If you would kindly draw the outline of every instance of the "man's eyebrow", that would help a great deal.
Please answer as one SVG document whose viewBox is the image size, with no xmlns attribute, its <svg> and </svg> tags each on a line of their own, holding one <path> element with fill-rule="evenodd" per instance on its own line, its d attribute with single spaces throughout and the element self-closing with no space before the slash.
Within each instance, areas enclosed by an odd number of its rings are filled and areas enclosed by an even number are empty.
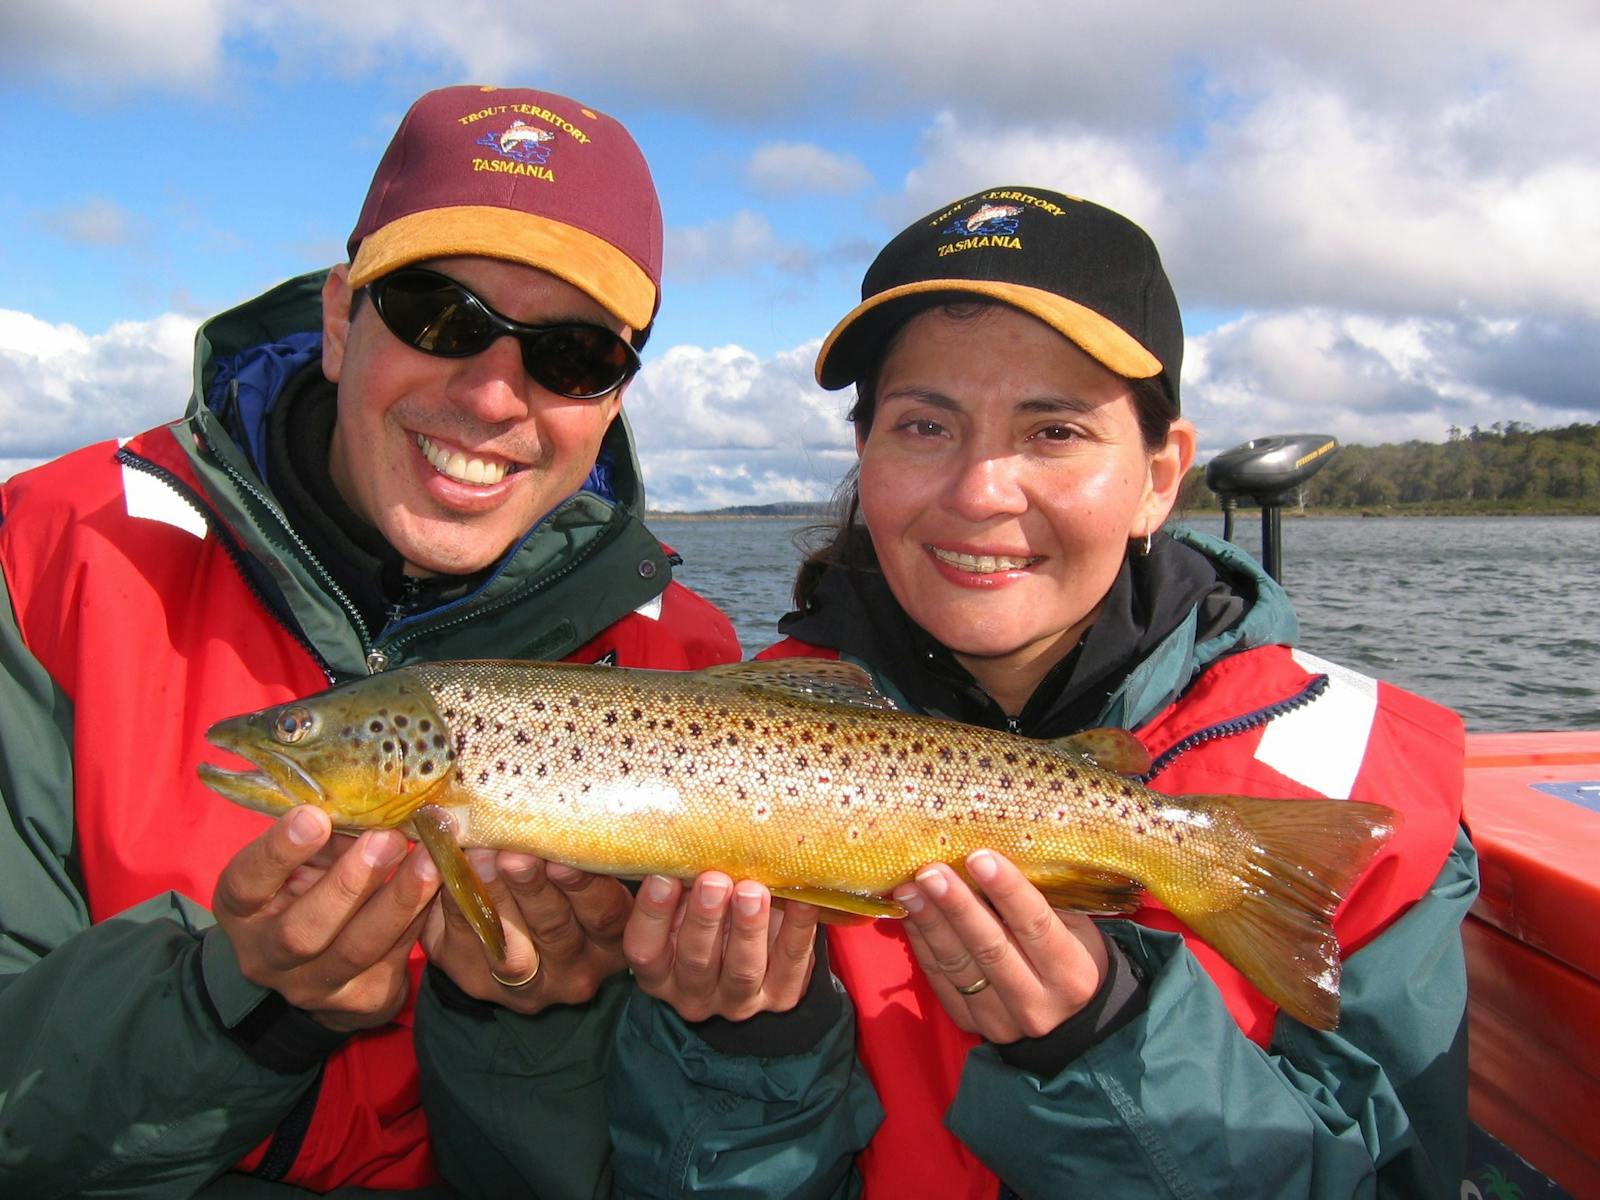
<svg viewBox="0 0 1600 1200">
<path fill-rule="evenodd" d="M 1021 413 L 1049 415 L 1056 414 L 1077 415 L 1090 414 L 1103 406 L 1105 401 L 1088 399 L 1067 395 L 1050 394 L 1022 399 L 1013 404 L 1013 410 Z M 896 389 L 880 398 L 879 403 L 904 402 L 919 403 L 947 411 L 963 411 L 963 406 L 957 400 L 932 388 L 912 386 Z"/>
</svg>

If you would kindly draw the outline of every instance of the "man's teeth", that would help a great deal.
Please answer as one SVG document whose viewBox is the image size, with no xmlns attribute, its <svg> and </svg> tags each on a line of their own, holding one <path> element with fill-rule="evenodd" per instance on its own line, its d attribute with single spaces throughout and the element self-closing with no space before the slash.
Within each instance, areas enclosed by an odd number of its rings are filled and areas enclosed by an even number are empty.
<svg viewBox="0 0 1600 1200">
<path fill-rule="evenodd" d="M 929 547 L 934 556 L 943 562 L 961 570 L 982 574 L 1024 569 L 1038 561 L 1037 557 L 976 556 L 943 550 L 937 547 Z"/>
<path fill-rule="evenodd" d="M 487 462 L 477 458 L 468 458 L 459 451 L 453 452 L 436 446 L 427 436 L 418 434 L 415 440 L 427 460 L 436 470 L 457 481 L 477 485 L 491 485 L 500 482 L 508 472 L 509 464 Z"/>
</svg>

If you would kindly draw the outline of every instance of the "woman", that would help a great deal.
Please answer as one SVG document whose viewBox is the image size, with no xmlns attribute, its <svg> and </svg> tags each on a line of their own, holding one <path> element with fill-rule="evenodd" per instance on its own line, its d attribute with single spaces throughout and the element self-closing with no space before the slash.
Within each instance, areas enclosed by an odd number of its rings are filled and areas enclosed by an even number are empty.
<svg viewBox="0 0 1600 1200">
<path fill-rule="evenodd" d="M 1033 188 L 996 188 L 965 198 L 909 226 L 882 251 L 865 276 L 862 301 L 823 343 L 816 374 L 825 388 L 854 386 L 858 463 L 839 530 L 803 567 L 781 641 L 762 656 L 835 655 L 863 665 L 902 707 L 1045 739 L 1108 724 L 1133 730 L 1154 758 L 1150 784 L 1161 791 L 1368 799 L 1401 811 L 1401 827 L 1353 887 L 1335 923 L 1345 955 L 1339 1029 L 1315 1030 L 1283 1014 L 1210 948 L 1152 901 L 1124 921 L 1057 913 L 1011 863 L 985 850 L 956 865 L 931 864 L 895 893 L 909 919 L 829 929 L 829 961 L 857 1006 L 858 1049 L 887 1115 L 860 1162 L 869 1196 L 1252 1195 L 1455 1195 L 1465 1144 L 1465 979 L 1458 925 L 1476 893 L 1475 857 L 1460 828 L 1462 725 L 1451 711 L 1292 649 L 1296 622 L 1283 592 L 1241 551 L 1198 533 L 1162 530 L 1196 450 L 1196 431 L 1179 416 L 1180 314 L 1153 243 L 1123 216 L 1078 198 Z"/>
</svg>

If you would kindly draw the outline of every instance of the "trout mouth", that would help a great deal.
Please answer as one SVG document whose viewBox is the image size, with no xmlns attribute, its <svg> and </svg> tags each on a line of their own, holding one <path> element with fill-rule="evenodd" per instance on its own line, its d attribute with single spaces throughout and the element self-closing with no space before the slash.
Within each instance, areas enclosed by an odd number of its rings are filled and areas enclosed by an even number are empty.
<svg viewBox="0 0 1600 1200">
<path fill-rule="evenodd" d="M 302 803 L 327 808 L 329 799 L 323 787 L 294 760 L 268 747 L 257 744 L 248 736 L 248 728 L 242 721 L 221 721 L 206 732 L 206 740 L 213 746 L 244 759 L 258 769 L 248 771 L 229 770 L 210 763 L 199 763 L 198 774 L 203 782 L 229 801 L 275 815 Z"/>
</svg>

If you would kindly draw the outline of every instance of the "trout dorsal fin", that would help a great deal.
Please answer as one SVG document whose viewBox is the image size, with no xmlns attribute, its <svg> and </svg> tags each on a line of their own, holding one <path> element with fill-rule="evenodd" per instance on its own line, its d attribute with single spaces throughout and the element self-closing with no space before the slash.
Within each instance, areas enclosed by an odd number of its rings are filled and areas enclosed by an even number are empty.
<svg viewBox="0 0 1600 1200">
<path fill-rule="evenodd" d="M 1104 770 L 1127 776 L 1139 776 L 1149 771 L 1152 761 L 1149 752 L 1143 744 L 1127 730 L 1111 727 L 1101 727 L 1050 740 L 1047 744 L 1058 751 L 1086 759 Z"/>
<path fill-rule="evenodd" d="M 892 710 L 896 708 L 892 700 L 877 689 L 870 675 L 860 667 L 837 660 L 803 657 L 763 661 L 749 661 L 706 668 L 701 673 L 733 684 L 805 699 L 821 700 L 880 710 Z"/>
</svg>

